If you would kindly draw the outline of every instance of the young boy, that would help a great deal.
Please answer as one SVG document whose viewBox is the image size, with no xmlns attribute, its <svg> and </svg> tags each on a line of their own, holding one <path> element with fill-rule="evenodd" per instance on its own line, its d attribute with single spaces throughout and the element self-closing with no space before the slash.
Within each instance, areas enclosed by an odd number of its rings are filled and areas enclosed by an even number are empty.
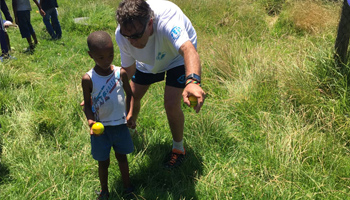
<svg viewBox="0 0 350 200">
<path fill-rule="evenodd" d="M 40 5 L 44 11 L 45 13 L 45 15 L 43 17 L 43 21 L 45 25 L 48 32 L 53 40 L 60 39 L 61 39 L 62 35 L 62 31 L 61 29 L 60 22 L 59 22 L 56 8 L 58 7 L 57 0 L 40 0 Z M 50 22 L 51 20 L 51 24 Z"/>
<path fill-rule="evenodd" d="M 12 0 L 12 4 L 16 23 L 19 27 L 22 38 L 26 38 L 29 45 L 29 47 L 26 51 L 33 51 L 35 47 L 35 46 L 38 42 L 36 35 L 31 23 L 30 14 L 31 8 L 30 1 L 28 0 Z M 42 16 L 45 16 L 45 14 L 37 0 L 33 0 L 34 2 L 37 6 Z M 33 45 L 32 39 L 33 37 L 34 43 Z"/>
<path fill-rule="evenodd" d="M 4 26 L 2 16 L 0 12 L 0 42 L 1 46 L 0 61 L 3 62 L 3 58 L 7 57 L 8 55 L 9 50 L 8 43 L 6 37 L 5 27 Z M 1 3 L 0 5 L 0 10 L 1 8 Z"/>
<path fill-rule="evenodd" d="M 127 194 L 133 191 L 130 181 L 128 163 L 126 154 L 133 152 L 133 143 L 129 132 L 128 127 L 135 128 L 135 122 L 132 117 L 133 105 L 133 96 L 126 72 L 123 68 L 111 65 L 114 58 L 114 50 L 112 40 L 108 33 L 102 31 L 98 31 L 90 34 L 87 39 L 89 49 L 88 53 L 95 62 L 95 66 L 82 77 L 82 85 L 85 104 L 84 105 L 84 111 L 87 118 L 90 129 L 92 152 L 93 158 L 98 161 L 99 168 L 98 169 L 101 188 L 99 199 L 108 198 L 109 194 L 108 185 L 108 169 L 110 162 L 109 158 L 111 147 L 114 149 L 116 158 L 118 161 L 124 187 Z M 95 135 L 91 129 L 92 125 L 97 121 L 102 123 L 105 127 L 103 135 Z M 126 95 L 126 102 L 125 100 L 124 91 Z"/>
<path fill-rule="evenodd" d="M 0 0 L 0 4 L 1 10 L 2 11 L 4 15 L 6 20 L 4 23 L 3 25 L 4 25 L 5 37 L 7 43 L 8 51 L 11 51 L 10 40 L 6 30 L 7 27 L 9 26 L 5 24 L 5 22 L 7 21 L 13 23 L 13 19 L 10 13 L 7 5 L 5 1 L 6 0 Z"/>
<path fill-rule="evenodd" d="M 11 50 L 9 37 L 6 31 L 6 25 L 3 23 L 5 22 L 2 17 L 1 12 L 0 15 L 0 34 L 1 52 L 0 60 L 2 63 L 3 59 L 15 58 L 9 55 L 9 51 Z M 10 14 L 6 3 L 5 0 L 0 0 L 0 8 L 4 15 L 6 20 L 10 21 L 12 22 L 13 20 Z"/>
</svg>

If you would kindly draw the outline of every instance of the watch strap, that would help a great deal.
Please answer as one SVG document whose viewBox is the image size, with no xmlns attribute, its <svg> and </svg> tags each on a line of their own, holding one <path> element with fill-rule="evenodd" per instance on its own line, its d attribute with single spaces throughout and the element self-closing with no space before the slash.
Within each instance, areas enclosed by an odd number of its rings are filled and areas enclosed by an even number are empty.
<svg viewBox="0 0 350 200">
<path fill-rule="evenodd" d="M 186 77 L 186 82 L 188 79 L 192 79 L 200 83 L 201 81 L 201 77 L 198 75 L 194 73 L 192 73 Z"/>
</svg>

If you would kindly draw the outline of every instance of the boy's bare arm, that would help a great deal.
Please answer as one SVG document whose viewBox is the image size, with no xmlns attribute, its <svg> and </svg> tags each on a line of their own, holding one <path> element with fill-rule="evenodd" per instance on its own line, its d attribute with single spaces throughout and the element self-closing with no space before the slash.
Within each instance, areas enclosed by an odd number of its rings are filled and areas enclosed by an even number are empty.
<svg viewBox="0 0 350 200">
<path fill-rule="evenodd" d="M 16 0 L 12 0 L 12 5 L 15 19 L 15 23 L 18 24 L 17 13 L 17 1 Z"/>
<path fill-rule="evenodd" d="M 33 0 L 34 2 L 37 6 L 41 15 L 43 16 L 47 15 L 46 14 L 42 8 L 41 9 L 41 4 L 39 4 L 37 0 Z"/>
<path fill-rule="evenodd" d="M 128 126 L 131 128 L 135 128 L 136 126 L 135 122 L 132 116 L 133 112 L 133 108 L 134 100 L 133 94 L 129 81 L 128 75 L 125 69 L 121 68 L 121 77 L 123 84 L 123 88 L 126 95 L 126 107 Z"/>
<path fill-rule="evenodd" d="M 92 82 L 90 77 L 86 74 L 85 74 L 82 79 L 82 85 L 84 101 L 84 111 L 86 118 L 87 118 L 89 127 L 91 128 L 91 127 L 95 122 L 94 115 L 92 111 L 91 102 Z"/>
</svg>

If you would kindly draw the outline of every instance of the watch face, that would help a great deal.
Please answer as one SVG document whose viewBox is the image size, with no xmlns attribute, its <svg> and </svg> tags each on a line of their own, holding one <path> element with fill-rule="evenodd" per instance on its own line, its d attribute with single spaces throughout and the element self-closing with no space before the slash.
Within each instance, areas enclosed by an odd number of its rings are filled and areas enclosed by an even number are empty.
<svg viewBox="0 0 350 200">
<path fill-rule="evenodd" d="M 194 73 L 190 74 L 186 79 L 194 79 L 200 82 L 201 81 L 201 77 L 198 75 Z"/>
</svg>

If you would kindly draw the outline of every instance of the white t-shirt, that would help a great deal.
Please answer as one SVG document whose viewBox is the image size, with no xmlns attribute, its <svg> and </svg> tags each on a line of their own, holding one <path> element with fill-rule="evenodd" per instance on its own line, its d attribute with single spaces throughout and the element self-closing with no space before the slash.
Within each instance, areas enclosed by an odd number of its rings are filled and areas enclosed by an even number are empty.
<svg viewBox="0 0 350 200">
<path fill-rule="evenodd" d="M 92 108 L 95 115 L 95 120 L 100 122 L 106 126 L 114 126 L 122 124 L 126 124 L 126 117 L 125 96 L 124 92 L 122 79 L 120 75 L 120 71 L 121 67 L 112 66 L 114 67 L 113 72 L 107 76 L 102 76 L 97 74 L 93 68 L 87 73 L 90 77 L 93 84 L 93 88 L 91 94 L 93 104 Z"/>
<path fill-rule="evenodd" d="M 153 29 L 153 33 L 149 38 L 147 45 L 143 49 L 139 49 L 132 46 L 128 40 L 120 34 L 120 26 L 119 24 L 115 32 L 116 40 L 120 50 L 121 60 L 121 65 L 124 67 L 128 67 L 135 63 L 138 70 L 145 73 L 160 73 L 181 65 L 184 65 L 184 60 L 178 51 L 182 44 L 189 40 L 190 40 L 195 47 L 197 47 L 197 36 L 195 30 L 190 21 L 178 6 L 169 1 L 161 0 L 148 0 L 147 2 L 154 12 Z"/>
</svg>

